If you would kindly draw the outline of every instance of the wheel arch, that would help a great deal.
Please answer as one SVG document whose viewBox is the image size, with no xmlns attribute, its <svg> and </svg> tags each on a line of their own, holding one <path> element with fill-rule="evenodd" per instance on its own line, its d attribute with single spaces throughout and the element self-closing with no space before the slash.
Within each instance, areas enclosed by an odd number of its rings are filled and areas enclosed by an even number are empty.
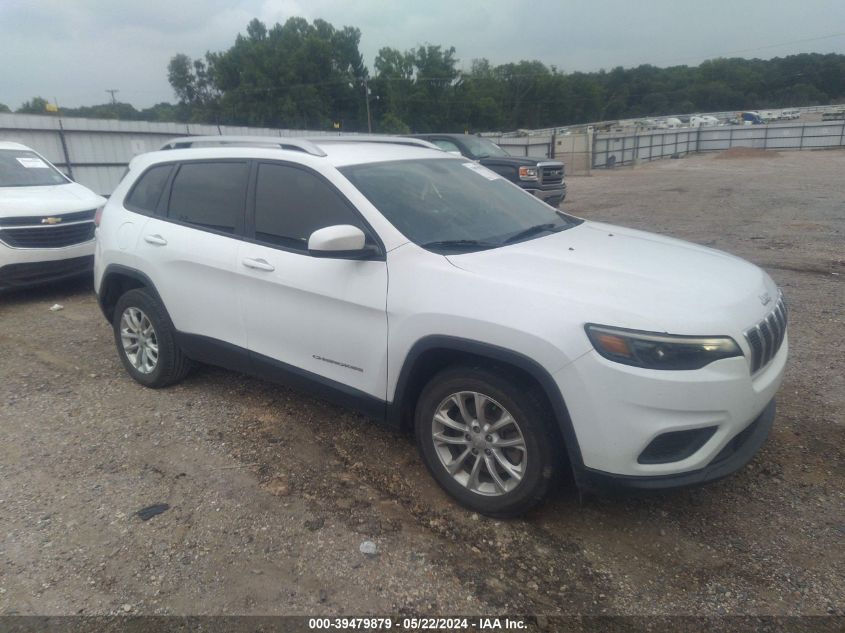
<svg viewBox="0 0 845 633">
<path fill-rule="evenodd" d="M 117 264 L 110 264 L 104 271 L 100 285 L 97 291 L 98 303 L 103 314 L 109 323 L 113 323 L 114 309 L 120 297 L 128 291 L 133 289 L 142 288 L 148 289 L 162 305 L 161 298 L 152 281 L 145 273 L 132 268 Z"/>
<path fill-rule="evenodd" d="M 398 377 L 393 399 L 388 406 L 387 416 L 389 425 L 408 430 L 413 427 L 414 406 L 424 386 L 433 375 L 445 368 L 457 364 L 482 364 L 486 367 L 513 372 L 538 388 L 538 393 L 545 401 L 553 415 L 556 423 L 557 438 L 567 456 L 576 478 L 583 465 L 580 450 L 569 413 L 560 391 L 549 372 L 533 359 L 513 350 L 485 343 L 457 337 L 434 335 L 420 339 L 413 345 L 406 356 Z"/>
</svg>

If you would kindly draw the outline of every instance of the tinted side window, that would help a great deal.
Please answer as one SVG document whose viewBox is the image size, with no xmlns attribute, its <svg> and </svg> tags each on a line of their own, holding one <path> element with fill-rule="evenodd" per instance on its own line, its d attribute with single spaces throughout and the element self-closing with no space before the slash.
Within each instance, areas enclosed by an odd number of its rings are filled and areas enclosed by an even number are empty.
<svg viewBox="0 0 845 633">
<path fill-rule="evenodd" d="M 169 204 L 168 217 L 204 228 L 233 234 L 240 223 L 243 214 L 248 181 L 249 165 L 245 162 L 210 162 L 182 164 L 173 182 Z"/>
<path fill-rule="evenodd" d="M 350 224 L 365 230 L 361 220 L 350 208 L 341 196 L 325 182 L 313 173 L 286 165 L 260 164 L 258 172 L 256 192 L 255 237 L 260 241 L 289 248 L 306 249 L 308 237 L 317 229 L 339 224 Z"/>
<path fill-rule="evenodd" d="M 171 165 L 159 165 L 149 169 L 139 178 L 126 200 L 125 205 L 130 208 L 140 211 L 152 213 L 155 211 L 173 166 Z"/>
</svg>

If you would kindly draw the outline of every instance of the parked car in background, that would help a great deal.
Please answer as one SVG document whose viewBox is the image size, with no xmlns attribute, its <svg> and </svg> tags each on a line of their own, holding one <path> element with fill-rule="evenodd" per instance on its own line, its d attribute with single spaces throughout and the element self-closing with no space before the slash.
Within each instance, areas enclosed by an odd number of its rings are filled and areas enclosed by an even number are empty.
<svg viewBox="0 0 845 633">
<path fill-rule="evenodd" d="M 93 265 L 95 221 L 96 210 L 105 204 L 106 200 L 78 183 L 73 182 L 42 156 L 27 146 L 18 143 L 0 142 L 0 291 L 92 273 Z"/>
<path fill-rule="evenodd" d="M 97 233 L 95 288 L 125 370 L 137 382 L 156 389 L 180 381 L 198 360 L 314 390 L 399 428 L 415 432 L 421 456 L 438 484 L 467 507 L 494 516 L 518 515 L 540 501 L 567 467 L 582 490 L 613 486 L 654 489 L 699 484 L 728 475 L 748 462 L 768 437 L 788 353 L 786 308 L 777 286 L 763 270 L 734 256 L 671 238 L 579 219 L 542 204 L 481 164 L 443 152 L 423 141 L 391 137 L 253 138 L 208 137 L 173 141 L 174 149 L 137 156 L 105 207 Z M 360 459 L 379 459 L 367 451 Z"/>
<path fill-rule="evenodd" d="M 419 134 L 412 137 L 427 140 L 445 151 L 464 156 L 477 162 L 507 179 L 554 207 L 559 206 L 566 196 L 565 167 L 561 161 L 512 156 L 488 139 L 474 135 L 462 134 Z"/>
<path fill-rule="evenodd" d="M 689 119 L 689 127 L 693 128 L 718 126 L 720 124 L 719 119 L 711 115 L 692 115 Z"/>
<path fill-rule="evenodd" d="M 738 112 L 736 116 L 731 122 L 732 124 L 746 126 L 757 125 L 761 125 L 765 123 L 758 112 L 753 111 Z"/>
</svg>

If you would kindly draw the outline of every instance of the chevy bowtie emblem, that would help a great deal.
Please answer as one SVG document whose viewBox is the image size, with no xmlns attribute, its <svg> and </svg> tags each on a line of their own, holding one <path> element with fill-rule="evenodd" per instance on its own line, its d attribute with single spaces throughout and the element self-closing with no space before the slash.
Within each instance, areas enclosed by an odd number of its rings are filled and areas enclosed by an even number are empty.
<svg viewBox="0 0 845 633">
<path fill-rule="evenodd" d="M 41 224 L 54 225 L 62 222 L 62 218 L 60 217 L 46 217 L 41 220 Z"/>
<path fill-rule="evenodd" d="M 766 292 L 760 295 L 759 294 L 759 298 L 763 306 L 767 305 L 771 302 L 771 298 L 770 293 Z"/>
</svg>

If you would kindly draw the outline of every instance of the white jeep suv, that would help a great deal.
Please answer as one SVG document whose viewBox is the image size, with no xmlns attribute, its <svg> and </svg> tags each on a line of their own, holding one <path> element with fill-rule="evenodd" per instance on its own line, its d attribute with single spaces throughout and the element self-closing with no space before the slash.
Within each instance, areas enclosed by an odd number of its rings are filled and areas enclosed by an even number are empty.
<svg viewBox="0 0 845 633">
<path fill-rule="evenodd" d="M 182 379 L 196 360 L 315 390 L 397 427 L 414 430 L 422 457 L 436 480 L 462 504 L 488 515 L 505 516 L 523 512 L 543 498 L 560 470 L 570 468 L 581 490 L 606 487 L 661 488 L 697 484 L 727 475 L 750 460 L 769 434 L 787 355 L 786 310 L 777 287 L 762 269 L 728 254 L 669 238 L 584 220 L 557 211 L 482 166 L 435 149 L 424 141 L 373 137 L 301 139 L 178 138 L 161 151 L 136 157 L 106 206 L 97 233 L 95 283 L 103 313 L 112 324 L 118 352 L 129 375 L 146 386 L 163 387 Z"/>
<path fill-rule="evenodd" d="M 95 213 L 105 203 L 104 199 L 83 186 L 70 180 L 43 157 L 25 145 L 9 142 L 0 142 L 0 292 L 12 289 L 91 273 L 93 265 Z"/>
</svg>

